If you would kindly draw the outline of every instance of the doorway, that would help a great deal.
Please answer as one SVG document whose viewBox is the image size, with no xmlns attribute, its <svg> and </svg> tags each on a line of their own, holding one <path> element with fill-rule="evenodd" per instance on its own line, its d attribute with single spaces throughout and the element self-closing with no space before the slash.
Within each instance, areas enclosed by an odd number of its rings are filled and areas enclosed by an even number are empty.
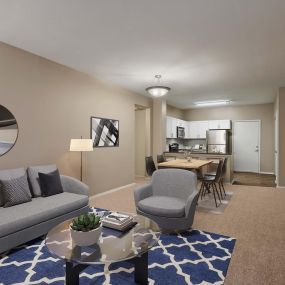
<svg viewBox="0 0 285 285">
<path fill-rule="evenodd" d="M 233 142 L 234 164 L 234 171 L 241 172 L 247 172 L 260 173 L 260 128 L 261 122 L 258 120 L 239 120 L 234 122 L 233 135 Z"/>
<path fill-rule="evenodd" d="M 279 182 L 279 105 L 278 107 L 279 102 L 277 98 L 277 106 L 275 113 L 275 148 L 274 152 L 275 158 L 275 171 L 276 181 L 275 181 L 278 186 Z"/>
<path fill-rule="evenodd" d="M 150 113 L 150 109 L 139 105 L 135 105 L 135 175 L 138 177 L 142 177 L 146 176 L 145 157 L 151 155 L 151 132 Z"/>
</svg>

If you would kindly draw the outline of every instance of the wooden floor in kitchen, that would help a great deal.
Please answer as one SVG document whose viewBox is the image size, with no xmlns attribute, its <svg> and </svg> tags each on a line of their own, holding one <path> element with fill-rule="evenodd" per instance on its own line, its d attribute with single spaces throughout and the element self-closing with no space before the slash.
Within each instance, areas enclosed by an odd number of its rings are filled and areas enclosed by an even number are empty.
<svg viewBox="0 0 285 285">
<path fill-rule="evenodd" d="M 271 187 L 276 187 L 275 179 L 276 179 L 275 175 L 271 174 L 261 174 L 257 173 L 241 172 L 234 172 L 234 180 L 233 184 L 236 185 L 245 185 L 252 186 Z"/>
</svg>

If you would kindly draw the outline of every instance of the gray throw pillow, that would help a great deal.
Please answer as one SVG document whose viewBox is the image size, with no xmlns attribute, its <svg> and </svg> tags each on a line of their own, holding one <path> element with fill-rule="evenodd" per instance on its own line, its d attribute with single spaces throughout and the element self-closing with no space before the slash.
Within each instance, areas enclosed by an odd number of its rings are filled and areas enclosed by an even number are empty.
<svg viewBox="0 0 285 285">
<path fill-rule="evenodd" d="M 39 182 L 39 176 L 38 174 L 39 172 L 44 173 L 49 173 L 56 170 L 57 169 L 56 165 L 43 165 L 39 166 L 32 166 L 28 168 L 27 173 L 28 171 L 28 175 L 32 188 L 33 196 L 35 197 L 39 197 L 42 195 Z"/>
<path fill-rule="evenodd" d="M 26 173 L 25 169 L 23 168 L 16 168 L 18 169 L 14 169 L 0 170 L 0 180 L 8 180 L 13 178 L 17 178 L 25 175 Z M 0 206 L 1 208 L 4 204 L 4 195 L 0 186 Z M 29 194 L 31 198 L 31 194 L 29 190 Z"/>
<path fill-rule="evenodd" d="M 1 180 L 1 190 L 3 194 L 4 198 L 4 207 L 9 207 L 31 201 L 29 186 L 28 182 L 27 177 L 25 174 L 24 176 L 7 180 Z"/>
</svg>

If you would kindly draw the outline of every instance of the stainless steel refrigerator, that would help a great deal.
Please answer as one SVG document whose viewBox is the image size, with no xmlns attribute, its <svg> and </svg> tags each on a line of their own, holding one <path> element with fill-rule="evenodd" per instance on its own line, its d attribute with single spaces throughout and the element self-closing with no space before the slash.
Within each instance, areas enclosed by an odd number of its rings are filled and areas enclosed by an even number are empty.
<svg viewBox="0 0 285 285">
<path fill-rule="evenodd" d="M 231 132 L 227 130 L 211 130 L 207 131 L 207 147 L 208 153 L 219 154 L 231 154 Z"/>
</svg>

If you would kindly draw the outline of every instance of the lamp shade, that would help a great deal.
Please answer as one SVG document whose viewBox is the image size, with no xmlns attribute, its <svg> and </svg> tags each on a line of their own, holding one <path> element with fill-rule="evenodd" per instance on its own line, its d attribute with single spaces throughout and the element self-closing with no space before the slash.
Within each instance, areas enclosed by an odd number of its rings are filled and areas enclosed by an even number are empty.
<svg viewBox="0 0 285 285">
<path fill-rule="evenodd" d="M 89 151 L 93 151 L 93 143 L 92 139 L 71 139 L 70 144 L 70 151 L 76 151 L 80 152 Z"/>
</svg>

